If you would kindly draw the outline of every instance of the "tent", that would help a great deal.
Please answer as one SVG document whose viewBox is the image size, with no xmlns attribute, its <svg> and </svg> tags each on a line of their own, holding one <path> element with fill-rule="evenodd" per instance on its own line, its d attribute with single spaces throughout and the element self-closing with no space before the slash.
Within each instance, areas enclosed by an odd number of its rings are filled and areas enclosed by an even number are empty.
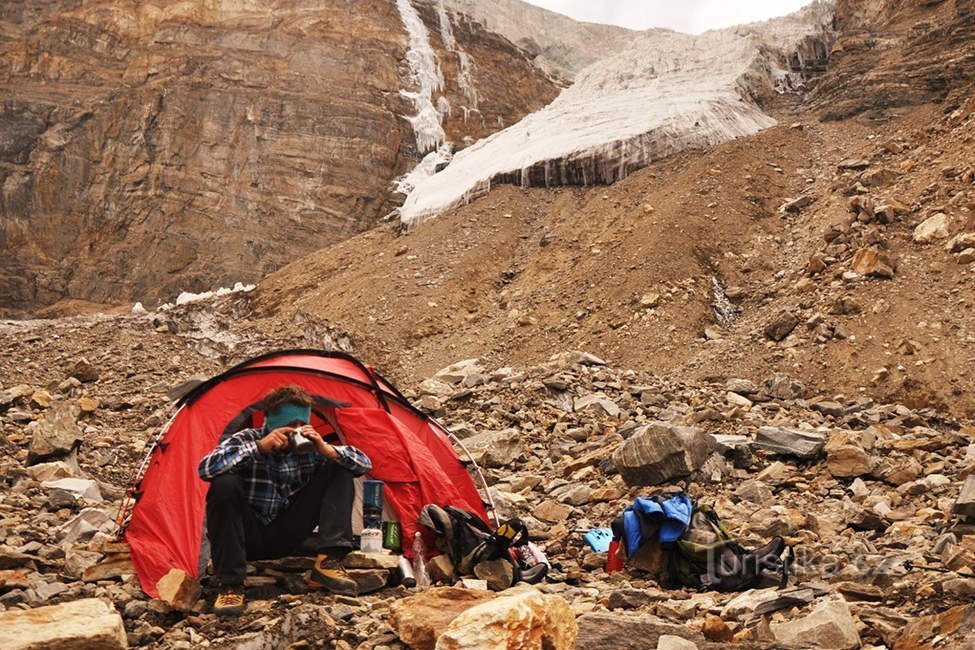
<svg viewBox="0 0 975 650">
<path fill-rule="evenodd" d="M 198 579 L 207 559 L 204 529 L 205 500 L 209 485 L 197 476 L 198 463 L 222 438 L 244 428 L 263 425 L 262 398 L 274 388 L 292 383 L 301 386 L 314 398 L 312 424 L 325 437 L 356 446 L 370 457 L 374 468 L 366 477 L 385 481 L 384 497 L 389 515 L 401 523 L 404 540 L 411 540 L 417 528 L 416 516 L 425 504 L 452 505 L 470 510 L 487 520 L 484 504 L 467 468 L 453 448 L 447 430 L 411 405 L 389 382 L 348 354 L 311 350 L 289 350 L 266 354 L 243 363 L 199 385 L 177 401 L 174 414 L 152 442 L 118 518 L 119 536 L 130 544 L 132 560 L 144 591 L 156 598 L 156 581 L 175 567 Z M 405 554 L 410 554 L 409 543 L 404 543 Z"/>
</svg>

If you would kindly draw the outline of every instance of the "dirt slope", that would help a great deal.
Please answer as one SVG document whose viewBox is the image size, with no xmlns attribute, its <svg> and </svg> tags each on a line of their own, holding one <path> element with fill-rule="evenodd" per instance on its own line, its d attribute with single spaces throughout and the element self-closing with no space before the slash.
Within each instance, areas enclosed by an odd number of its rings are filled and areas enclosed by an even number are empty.
<svg viewBox="0 0 975 650">
<path fill-rule="evenodd" d="M 784 123 L 755 137 L 729 143 L 702 154 L 688 153 L 652 166 L 611 187 L 551 190 L 497 189 L 487 197 L 403 235 L 390 225 L 304 259 L 273 275 L 258 288 L 255 305 L 270 331 L 290 328 L 298 311 L 341 325 L 361 352 L 394 375 L 413 380 L 457 359 L 482 356 L 494 362 L 531 363 L 567 347 L 586 349 L 622 366 L 690 376 L 744 375 L 759 379 L 775 369 L 789 372 L 819 390 L 868 394 L 918 405 L 933 402 L 961 415 L 975 413 L 971 380 L 964 369 L 975 353 L 970 306 L 974 296 L 971 264 L 959 264 L 938 244 L 920 245 L 910 239 L 914 227 L 931 213 L 947 211 L 952 235 L 971 228 L 971 163 L 965 153 L 973 128 L 971 101 L 958 115 L 944 117 L 934 105 L 880 126 L 848 121 L 819 123 L 813 115 L 782 116 Z M 893 279 L 847 276 L 855 250 L 870 244 L 901 260 Z M 907 209 L 889 225 L 857 221 L 849 209 L 850 195 L 861 195 L 878 204 L 896 199 Z M 712 276 L 728 287 L 742 317 L 723 329 L 712 311 Z M 762 334 L 768 323 L 787 311 L 804 323 L 779 344 Z M 836 165 L 851 157 L 869 159 L 865 175 L 882 186 L 864 187 L 858 171 L 840 171 Z M 817 251 L 826 255 L 826 270 L 803 281 L 808 260 Z M 796 214 L 779 212 L 780 204 L 801 194 L 814 202 Z M 845 230 L 838 245 L 825 241 L 831 230 Z M 889 153 L 882 144 L 899 142 L 898 154 Z"/>
</svg>

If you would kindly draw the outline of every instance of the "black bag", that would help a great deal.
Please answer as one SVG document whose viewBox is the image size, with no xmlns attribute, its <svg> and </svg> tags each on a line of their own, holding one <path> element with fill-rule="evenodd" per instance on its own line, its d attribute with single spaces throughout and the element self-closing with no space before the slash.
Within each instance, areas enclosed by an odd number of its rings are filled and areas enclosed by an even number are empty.
<svg viewBox="0 0 975 650">
<path fill-rule="evenodd" d="M 530 544 L 527 528 L 517 517 L 503 523 L 494 531 L 475 513 L 450 506 L 444 508 L 429 503 L 421 512 L 418 521 L 437 532 L 437 539 L 440 550 L 448 555 L 458 575 L 473 575 L 474 566 L 483 561 L 505 559 L 514 565 L 515 581 L 537 582 L 547 574 L 548 564 L 541 552 L 535 545 Z"/>
</svg>

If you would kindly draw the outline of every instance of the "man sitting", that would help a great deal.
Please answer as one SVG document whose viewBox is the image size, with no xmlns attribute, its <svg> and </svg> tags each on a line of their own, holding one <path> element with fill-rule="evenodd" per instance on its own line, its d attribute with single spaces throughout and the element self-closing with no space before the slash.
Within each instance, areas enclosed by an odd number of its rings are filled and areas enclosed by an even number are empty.
<svg viewBox="0 0 975 650">
<path fill-rule="evenodd" d="M 263 428 L 242 430 L 225 439 L 200 461 L 198 471 L 201 478 L 210 483 L 206 506 L 207 532 L 215 574 L 222 587 L 214 605 L 214 613 L 221 615 L 239 615 L 244 609 L 244 583 L 247 560 L 280 558 L 295 552 L 318 526 L 318 532 L 311 540 L 318 555 L 308 584 L 323 587 L 335 593 L 357 595 L 357 584 L 342 567 L 341 561 L 352 547 L 353 478 L 370 471 L 372 461 L 355 447 L 330 445 L 309 425 L 312 399 L 301 387 L 292 385 L 273 390 L 264 397 L 265 421 Z M 302 453 L 294 451 L 293 438 L 297 432 L 312 442 L 313 451 Z"/>
</svg>

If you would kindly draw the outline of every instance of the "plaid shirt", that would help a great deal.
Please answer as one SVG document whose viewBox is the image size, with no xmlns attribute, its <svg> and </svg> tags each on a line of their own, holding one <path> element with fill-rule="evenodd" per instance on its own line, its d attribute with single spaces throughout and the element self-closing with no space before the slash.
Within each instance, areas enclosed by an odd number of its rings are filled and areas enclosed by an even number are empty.
<svg viewBox="0 0 975 650">
<path fill-rule="evenodd" d="M 230 472 L 241 474 L 244 479 L 246 496 L 258 519 L 267 525 L 289 506 L 292 496 L 305 486 L 319 467 L 328 462 L 334 462 L 358 477 L 372 469 L 371 461 L 362 451 L 350 446 L 334 446 L 339 455 L 333 461 L 315 452 L 298 454 L 273 452 L 262 455 L 256 443 L 267 434 L 264 430 L 251 428 L 239 431 L 223 441 L 201 460 L 198 467 L 198 472 L 201 479 L 208 482 L 220 475 Z"/>
</svg>

